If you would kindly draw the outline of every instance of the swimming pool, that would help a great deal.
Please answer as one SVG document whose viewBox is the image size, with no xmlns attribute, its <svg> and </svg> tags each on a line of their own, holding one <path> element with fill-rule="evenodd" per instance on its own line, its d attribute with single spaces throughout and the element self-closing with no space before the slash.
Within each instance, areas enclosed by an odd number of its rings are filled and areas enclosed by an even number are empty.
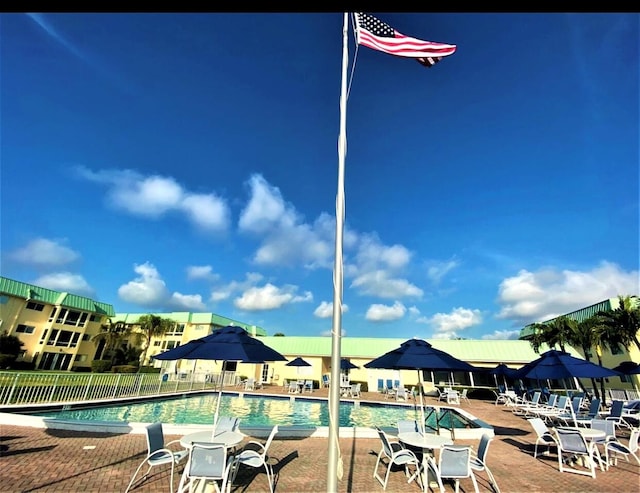
<svg viewBox="0 0 640 493">
<path fill-rule="evenodd" d="M 217 394 L 208 393 L 194 396 L 103 406 L 77 406 L 54 411 L 28 412 L 29 415 L 68 421 L 116 422 L 123 423 L 142 423 L 159 422 L 176 425 L 212 425 L 216 404 Z M 282 426 L 329 427 L 329 408 L 326 400 L 242 394 L 223 394 L 219 414 L 240 417 L 241 427 L 267 427 L 276 424 Z M 395 428 L 400 419 L 420 420 L 420 411 L 418 406 L 403 406 L 355 401 L 341 401 L 339 407 L 339 426 L 344 427 Z M 425 407 L 426 426 L 434 429 L 453 426 L 456 430 L 470 430 L 482 428 L 483 423 L 461 410 L 447 407 L 439 408 Z"/>
</svg>

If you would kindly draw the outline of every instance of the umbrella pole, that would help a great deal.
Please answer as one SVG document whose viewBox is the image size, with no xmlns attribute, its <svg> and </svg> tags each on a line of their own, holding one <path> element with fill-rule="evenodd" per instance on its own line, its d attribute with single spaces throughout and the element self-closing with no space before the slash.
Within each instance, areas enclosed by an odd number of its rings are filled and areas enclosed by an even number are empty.
<svg viewBox="0 0 640 493">
<path fill-rule="evenodd" d="M 226 362 L 223 362 L 220 385 L 218 393 L 218 396 L 216 404 L 216 409 L 214 415 L 214 431 L 215 433 L 215 428 L 217 424 L 219 416 L 220 402 L 221 401 L 223 384 L 226 370 Z"/>
<path fill-rule="evenodd" d="M 421 370 L 417 370 L 418 372 L 419 393 L 420 397 L 421 424 L 421 426 L 420 426 L 423 436 L 426 432 L 425 427 L 424 402 L 423 397 L 423 392 L 422 375 Z"/>
</svg>

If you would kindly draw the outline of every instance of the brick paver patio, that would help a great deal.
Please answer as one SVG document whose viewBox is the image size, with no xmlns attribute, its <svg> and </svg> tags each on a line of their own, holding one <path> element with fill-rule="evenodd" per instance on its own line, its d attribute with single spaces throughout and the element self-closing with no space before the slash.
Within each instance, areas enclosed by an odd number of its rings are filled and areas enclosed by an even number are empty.
<svg viewBox="0 0 640 493">
<path fill-rule="evenodd" d="M 143 434 L 104 434 L 36 428 L 12 425 L 0 425 L 0 492 L 24 492 L 107 493 L 124 491 L 132 474 L 146 452 L 146 441 Z M 472 398 L 470 404 L 461 404 L 463 408 L 495 427 L 496 436 L 490 445 L 487 461 L 503 493 L 561 492 L 566 493 L 606 492 L 625 493 L 640 492 L 640 466 L 634 461 L 627 463 L 623 459 L 608 471 L 597 471 L 596 478 L 558 471 L 556 452 L 533 459 L 533 446 L 536 438 L 527 420 L 512 414 L 508 408 Z M 277 475 L 276 493 L 326 492 L 328 438 L 285 439 L 276 436 L 269 453 Z M 340 438 L 340 446 L 344 475 L 338 482 L 338 492 L 383 492 L 382 486 L 373 477 L 373 470 L 380 443 L 379 439 L 363 438 Z M 269 491 L 265 472 L 247 469 L 239 474 L 232 492 L 252 491 L 259 492 Z M 132 492 L 140 493 L 169 491 L 169 467 L 152 469 L 152 475 Z M 386 492 L 420 492 L 416 483 L 406 484 L 403 472 L 392 471 Z M 491 491 L 484 473 L 478 473 L 480 492 Z M 461 480 L 461 491 L 473 491 L 471 480 Z M 374 393 L 363 393 L 362 400 L 379 400 L 380 396 Z M 477 445 L 477 441 L 456 440 L 456 443 Z M 313 396 L 326 396 L 328 391 L 320 389 Z M 446 484 L 446 491 L 453 491 L 453 484 Z M 434 403 L 434 398 L 427 398 L 427 404 Z M 622 434 L 622 441 L 626 440 L 629 434 Z M 179 473 L 173 483 L 177 488 Z M 166 436 L 167 440 L 180 436 Z"/>
</svg>

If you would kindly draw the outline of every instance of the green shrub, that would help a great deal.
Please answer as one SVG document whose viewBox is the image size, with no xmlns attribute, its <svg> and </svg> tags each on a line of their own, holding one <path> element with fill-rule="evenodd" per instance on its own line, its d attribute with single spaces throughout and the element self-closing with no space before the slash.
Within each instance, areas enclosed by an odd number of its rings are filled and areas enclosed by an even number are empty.
<svg viewBox="0 0 640 493">
<path fill-rule="evenodd" d="M 111 368 L 112 365 L 110 360 L 93 360 L 91 363 L 91 371 L 95 373 L 103 373 L 108 372 Z"/>
<path fill-rule="evenodd" d="M 92 370 L 92 368 L 87 366 L 73 366 L 71 369 L 72 372 L 91 372 Z"/>
<path fill-rule="evenodd" d="M 161 372 L 161 368 L 156 368 L 152 366 L 140 366 L 138 371 L 141 373 L 155 373 L 160 374 Z"/>
<path fill-rule="evenodd" d="M 138 371 L 138 367 L 133 365 L 114 365 L 110 370 L 114 373 L 135 373 Z"/>
</svg>

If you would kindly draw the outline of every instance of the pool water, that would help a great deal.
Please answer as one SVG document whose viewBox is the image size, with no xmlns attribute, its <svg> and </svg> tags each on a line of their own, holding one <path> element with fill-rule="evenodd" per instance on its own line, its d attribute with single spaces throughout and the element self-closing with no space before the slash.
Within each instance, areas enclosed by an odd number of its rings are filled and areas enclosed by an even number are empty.
<svg viewBox="0 0 640 493">
<path fill-rule="evenodd" d="M 139 423 L 159 422 L 174 424 L 211 424 L 215 411 L 217 394 L 203 395 L 136 403 L 76 409 L 30 413 L 34 415 L 69 420 L 79 420 Z M 304 426 L 329 426 L 329 413 L 327 401 L 245 395 L 223 395 L 221 400 L 219 414 L 239 417 L 243 426 L 299 425 Z M 339 411 L 339 427 L 395 427 L 400 419 L 420 420 L 420 408 L 412 406 L 398 406 L 375 403 L 353 402 L 340 402 Z M 476 428 L 476 424 L 454 411 L 451 416 L 455 428 Z M 427 426 L 437 427 L 438 412 L 430 412 L 434 408 L 426 408 L 425 413 Z"/>
</svg>

